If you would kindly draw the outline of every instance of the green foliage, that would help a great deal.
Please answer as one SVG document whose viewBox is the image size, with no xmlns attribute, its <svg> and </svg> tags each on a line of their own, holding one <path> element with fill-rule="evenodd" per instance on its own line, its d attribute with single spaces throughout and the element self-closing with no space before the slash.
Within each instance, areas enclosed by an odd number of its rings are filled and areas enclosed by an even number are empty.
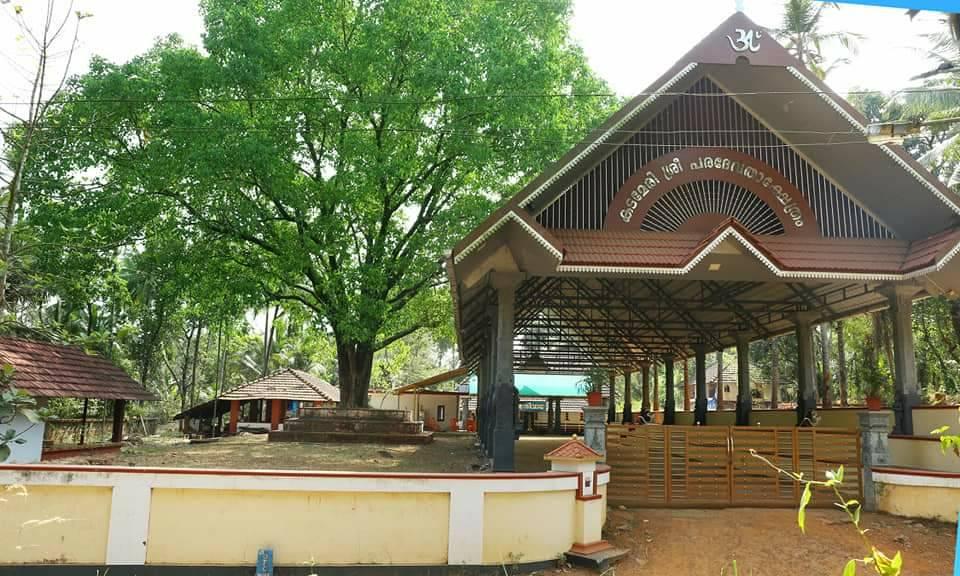
<svg viewBox="0 0 960 576">
<path fill-rule="evenodd" d="M 18 415 L 25 417 L 32 425 L 40 422 L 40 416 L 35 410 L 36 403 L 34 399 L 17 389 L 12 384 L 14 369 L 12 365 L 4 364 L 0 370 L 0 425 L 11 424 Z M 18 432 L 11 426 L 0 435 L 0 463 L 6 461 L 10 456 L 12 444 L 22 444 L 26 441 L 21 437 L 25 431 Z"/>
<path fill-rule="evenodd" d="M 177 290 L 197 293 L 197 304 L 226 299 L 274 301 L 305 307 L 337 343 L 341 386 L 366 393 L 374 352 L 422 328 L 449 326 L 450 302 L 441 265 L 445 251 L 525 181 L 607 114 L 614 102 L 609 98 L 567 98 L 564 94 L 606 92 L 568 36 L 569 2 L 503 3 L 475 0 L 451 3 L 434 0 L 237 2 L 233 0 L 208 0 L 202 4 L 207 28 L 203 54 L 171 37 L 124 65 L 95 60 L 89 73 L 73 81 L 48 129 L 52 134 L 31 178 L 44 184 L 42 218 L 69 232 L 70 241 L 83 256 L 102 245 L 142 246 L 176 257 L 177 276 L 192 278 Z M 528 93 L 559 95 L 551 98 L 524 98 Z"/>
<path fill-rule="evenodd" d="M 855 52 L 855 41 L 859 36 L 849 32 L 824 32 L 822 28 L 823 13 L 826 8 L 838 8 L 836 3 L 807 0 L 787 0 L 784 4 L 784 16 L 780 27 L 774 30 L 787 49 L 820 78 L 824 77 L 837 66 L 851 62 L 848 58 L 841 58 L 828 63 L 827 59 L 823 52 L 824 45 L 831 43 L 839 44 L 848 51 Z"/>
<path fill-rule="evenodd" d="M 879 576 L 900 576 L 902 569 L 902 557 L 899 550 L 892 559 L 875 547 L 870 541 L 867 535 L 868 530 L 861 526 L 861 515 L 862 505 L 857 499 L 845 499 L 840 490 L 844 480 L 844 468 L 842 464 L 838 469 L 825 471 L 825 480 L 813 480 L 804 478 L 803 472 L 790 472 L 777 466 L 751 448 L 750 455 L 762 461 L 778 473 L 804 486 L 798 509 L 797 522 L 801 532 L 805 533 L 806 509 L 810 502 L 815 488 L 819 487 L 829 489 L 835 497 L 834 505 L 845 512 L 850 523 L 857 531 L 869 555 L 856 559 L 851 559 L 844 565 L 843 576 L 855 575 L 858 564 L 871 567 Z"/>
</svg>

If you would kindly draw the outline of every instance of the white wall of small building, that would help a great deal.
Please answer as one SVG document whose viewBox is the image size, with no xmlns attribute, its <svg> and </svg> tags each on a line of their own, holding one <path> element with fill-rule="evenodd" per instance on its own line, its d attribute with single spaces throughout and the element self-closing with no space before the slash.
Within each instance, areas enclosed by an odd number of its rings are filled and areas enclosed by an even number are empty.
<svg viewBox="0 0 960 576">
<path fill-rule="evenodd" d="M 406 410 L 410 412 L 413 420 L 422 420 L 426 424 L 431 420 L 435 421 L 437 427 L 442 431 L 452 431 L 451 426 L 458 417 L 458 395 L 453 394 L 420 393 L 396 394 L 381 392 L 371 392 L 369 396 L 369 406 L 375 409 Z M 443 406 L 443 421 L 438 419 L 438 406 Z"/>
</svg>

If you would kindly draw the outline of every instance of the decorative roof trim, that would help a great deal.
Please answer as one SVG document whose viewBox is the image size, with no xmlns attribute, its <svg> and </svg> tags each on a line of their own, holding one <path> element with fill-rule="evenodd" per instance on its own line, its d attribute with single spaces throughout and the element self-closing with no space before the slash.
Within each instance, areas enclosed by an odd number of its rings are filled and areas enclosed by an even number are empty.
<svg viewBox="0 0 960 576">
<path fill-rule="evenodd" d="M 931 272 L 938 272 L 960 252 L 960 241 L 933 265 L 902 274 L 878 273 L 855 273 L 783 270 L 772 261 L 752 242 L 732 226 L 728 226 L 713 240 L 702 249 L 684 267 L 640 267 L 620 266 L 558 265 L 557 272 L 592 273 L 611 273 L 681 275 L 687 274 L 726 239 L 732 237 L 738 241 L 756 257 L 776 276 L 781 278 L 870 281 L 902 281 L 922 276 Z"/>
<path fill-rule="evenodd" d="M 854 127 L 863 134 L 866 134 L 866 127 L 862 124 L 836 101 L 828 91 L 822 89 L 809 79 L 803 72 L 792 66 L 787 66 L 787 70 L 814 92 L 819 94 L 822 99 L 849 122 Z"/>
<path fill-rule="evenodd" d="M 556 260 L 561 261 L 563 256 L 562 252 L 521 217 L 511 210 L 486 229 L 483 233 L 460 252 L 454 256 L 454 264 L 459 264 L 463 259 L 480 246 L 503 226 L 507 221 L 511 219 L 517 223 L 526 231 L 542 246 L 547 249 Z"/>
<path fill-rule="evenodd" d="M 697 63 L 693 62 L 688 64 L 675 75 L 661 86 L 608 129 L 598 138 L 586 147 L 572 159 L 557 170 L 545 181 L 532 192 L 519 202 L 519 207 L 525 207 L 562 176 L 571 170 L 584 158 L 595 150 L 613 134 L 619 131 L 622 126 L 631 120 L 639 113 L 655 101 L 665 92 L 696 68 Z"/>
<path fill-rule="evenodd" d="M 955 213 L 960 214 L 960 207 L 951 199 L 947 196 L 932 182 L 926 178 L 895 152 L 886 144 L 879 146 L 883 151 L 899 165 L 913 176 L 919 182 L 931 191 Z"/>
</svg>

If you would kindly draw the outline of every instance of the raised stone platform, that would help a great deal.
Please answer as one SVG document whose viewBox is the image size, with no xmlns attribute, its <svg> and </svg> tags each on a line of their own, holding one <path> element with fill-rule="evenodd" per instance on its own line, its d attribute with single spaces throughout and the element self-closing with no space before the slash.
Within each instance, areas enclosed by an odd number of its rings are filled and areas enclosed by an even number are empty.
<svg viewBox="0 0 960 576">
<path fill-rule="evenodd" d="M 432 432 L 423 431 L 423 422 L 410 420 L 409 412 L 402 410 L 383 410 L 364 408 L 311 408 L 303 408 L 299 417 L 287 420 L 282 431 L 274 431 L 269 434 L 269 441 L 332 443 L 354 442 L 360 443 L 407 444 L 425 444 L 431 442 L 433 437 Z"/>
</svg>

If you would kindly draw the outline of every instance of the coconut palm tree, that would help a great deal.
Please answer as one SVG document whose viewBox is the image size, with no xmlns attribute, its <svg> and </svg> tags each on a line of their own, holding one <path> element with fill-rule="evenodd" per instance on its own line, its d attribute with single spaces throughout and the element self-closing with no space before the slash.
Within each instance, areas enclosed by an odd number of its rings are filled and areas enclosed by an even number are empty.
<svg viewBox="0 0 960 576">
<path fill-rule="evenodd" d="M 860 36 L 850 32 L 824 32 L 822 28 L 822 17 L 826 8 L 838 8 L 838 4 L 813 0 L 787 0 L 784 6 L 784 16 L 781 26 L 772 30 L 774 34 L 785 46 L 793 54 L 809 69 L 822 79 L 837 66 L 850 62 L 849 58 L 840 58 L 829 62 L 823 53 L 824 44 L 836 42 L 851 52 L 855 52 L 855 42 Z"/>
</svg>

